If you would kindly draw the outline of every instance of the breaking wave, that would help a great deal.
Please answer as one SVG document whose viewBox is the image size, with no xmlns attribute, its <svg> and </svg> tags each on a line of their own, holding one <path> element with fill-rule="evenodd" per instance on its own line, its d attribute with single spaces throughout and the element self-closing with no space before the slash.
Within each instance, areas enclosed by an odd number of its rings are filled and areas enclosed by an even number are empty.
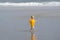
<svg viewBox="0 0 60 40">
<path fill-rule="evenodd" d="M 16 3 L 7 2 L 3 3 L 0 3 L 0 6 L 60 6 L 60 2 L 30 2 L 20 3 Z"/>
</svg>

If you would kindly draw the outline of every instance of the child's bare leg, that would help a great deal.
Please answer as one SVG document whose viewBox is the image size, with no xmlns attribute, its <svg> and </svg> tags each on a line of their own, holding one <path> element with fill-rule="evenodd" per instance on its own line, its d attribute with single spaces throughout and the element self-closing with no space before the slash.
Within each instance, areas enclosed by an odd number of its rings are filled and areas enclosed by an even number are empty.
<svg viewBox="0 0 60 40">
<path fill-rule="evenodd" d="M 31 31 L 33 29 L 31 26 Z"/>
</svg>

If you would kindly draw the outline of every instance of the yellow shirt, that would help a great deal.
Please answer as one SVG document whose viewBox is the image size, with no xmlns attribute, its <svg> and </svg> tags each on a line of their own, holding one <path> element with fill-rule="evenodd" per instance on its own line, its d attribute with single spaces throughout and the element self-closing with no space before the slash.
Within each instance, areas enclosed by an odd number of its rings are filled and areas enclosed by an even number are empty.
<svg viewBox="0 0 60 40">
<path fill-rule="evenodd" d="M 31 27 L 34 27 L 35 25 L 35 19 L 30 19 L 29 22 Z"/>
</svg>

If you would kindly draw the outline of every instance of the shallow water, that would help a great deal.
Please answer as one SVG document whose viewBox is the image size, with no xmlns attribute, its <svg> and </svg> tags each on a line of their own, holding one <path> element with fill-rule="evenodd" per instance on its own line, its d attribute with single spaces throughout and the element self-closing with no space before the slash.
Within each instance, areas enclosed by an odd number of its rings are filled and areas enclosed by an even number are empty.
<svg viewBox="0 0 60 40">
<path fill-rule="evenodd" d="M 60 7 L 0 7 L 0 40 L 60 40 Z M 30 32 L 30 25 L 29 27 L 28 21 L 31 15 L 34 15 L 36 20 L 37 20 L 35 28 L 35 32 L 34 33 Z M 33 38 L 35 39 L 32 39 Z"/>
</svg>

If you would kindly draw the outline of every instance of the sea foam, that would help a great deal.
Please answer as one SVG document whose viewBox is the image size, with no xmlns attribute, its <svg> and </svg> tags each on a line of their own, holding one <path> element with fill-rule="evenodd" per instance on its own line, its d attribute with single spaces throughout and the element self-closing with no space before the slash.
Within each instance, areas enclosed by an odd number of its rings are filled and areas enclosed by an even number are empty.
<svg viewBox="0 0 60 40">
<path fill-rule="evenodd" d="M 60 6 L 60 2 L 30 2 L 20 3 L 16 3 L 7 2 L 3 3 L 0 3 L 0 6 Z"/>
</svg>

